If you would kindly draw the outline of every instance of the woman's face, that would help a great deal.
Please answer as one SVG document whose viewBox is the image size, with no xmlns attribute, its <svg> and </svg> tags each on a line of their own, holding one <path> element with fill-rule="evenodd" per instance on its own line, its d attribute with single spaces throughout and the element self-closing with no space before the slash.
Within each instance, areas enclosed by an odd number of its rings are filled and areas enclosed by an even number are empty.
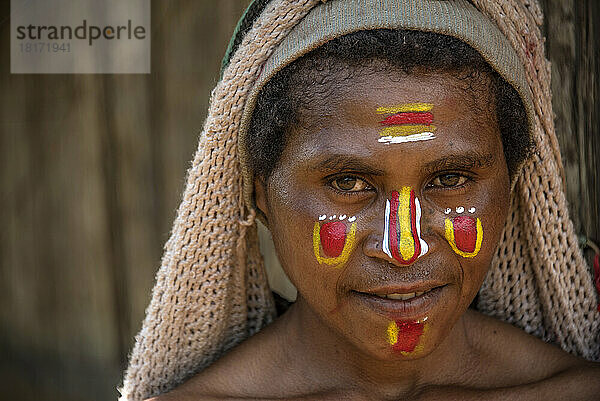
<svg viewBox="0 0 600 401">
<path fill-rule="evenodd" d="M 306 96 L 314 96 L 299 116 L 299 122 L 291 131 L 280 161 L 264 185 L 257 179 L 256 192 L 258 206 L 265 213 L 282 266 L 299 292 L 299 302 L 341 337 L 365 352 L 381 359 L 414 359 L 428 354 L 444 340 L 479 290 L 496 248 L 507 213 L 509 198 L 509 179 L 497 123 L 493 98 L 484 84 L 446 74 L 365 73 L 354 79 L 341 79 L 328 87 L 326 95 L 309 90 Z"/>
</svg>

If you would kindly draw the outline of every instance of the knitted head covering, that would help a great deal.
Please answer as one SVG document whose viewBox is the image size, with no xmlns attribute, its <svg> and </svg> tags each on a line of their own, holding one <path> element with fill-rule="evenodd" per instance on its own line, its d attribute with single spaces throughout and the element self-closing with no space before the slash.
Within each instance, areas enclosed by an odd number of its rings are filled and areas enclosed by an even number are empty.
<svg viewBox="0 0 600 401">
<path fill-rule="evenodd" d="M 471 45 L 520 95 L 526 110 L 535 151 L 523 164 L 513 180 L 509 213 L 498 248 L 479 294 L 478 310 L 511 323 L 542 339 L 555 342 L 568 352 L 593 360 L 600 358 L 600 315 L 596 309 L 596 295 L 589 268 L 584 260 L 570 219 L 563 189 L 561 160 L 553 122 L 550 87 L 550 67 L 545 57 L 540 29 L 542 14 L 536 0 L 331 0 L 258 0 L 253 3 L 237 28 L 226 58 L 221 80 L 213 91 L 208 115 L 192 165 L 188 171 L 186 187 L 158 273 L 150 304 L 130 358 L 121 392 L 123 400 L 140 400 L 168 391 L 193 374 L 208 366 L 227 350 L 255 333 L 275 318 L 275 309 L 259 250 L 252 190 L 253 182 L 246 155 L 245 134 L 259 90 L 276 72 L 300 56 L 333 38 L 362 29 L 394 28 L 424 30 L 453 36 Z"/>
</svg>

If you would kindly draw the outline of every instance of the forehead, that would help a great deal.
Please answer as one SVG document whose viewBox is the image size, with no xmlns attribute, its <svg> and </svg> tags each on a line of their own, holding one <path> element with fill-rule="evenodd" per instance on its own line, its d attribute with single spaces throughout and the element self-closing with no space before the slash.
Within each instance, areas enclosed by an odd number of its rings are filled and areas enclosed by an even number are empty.
<svg viewBox="0 0 600 401">
<path fill-rule="evenodd" d="M 304 156 L 315 155 L 328 149 L 332 151 L 353 151 L 374 156 L 391 152 L 398 155 L 408 152 L 420 154 L 423 159 L 454 150 L 477 150 L 481 153 L 497 153 L 502 151 L 500 135 L 496 119 L 495 100 L 488 80 L 480 77 L 476 79 L 462 77 L 457 73 L 406 73 L 389 71 L 358 74 L 349 79 L 345 78 L 328 80 L 328 88 L 307 88 L 304 95 L 307 107 L 302 107 L 298 117 L 298 124 L 293 128 L 284 153 L 295 152 Z M 383 143 L 379 141 L 386 124 L 386 118 L 398 111 L 411 111 L 405 105 L 428 104 L 429 121 L 418 120 L 423 114 L 414 116 L 416 120 L 406 120 L 403 126 L 430 124 L 433 129 L 423 129 L 424 132 L 434 131 L 434 139 L 397 143 Z M 402 128 L 393 128 L 397 131 Z"/>
</svg>

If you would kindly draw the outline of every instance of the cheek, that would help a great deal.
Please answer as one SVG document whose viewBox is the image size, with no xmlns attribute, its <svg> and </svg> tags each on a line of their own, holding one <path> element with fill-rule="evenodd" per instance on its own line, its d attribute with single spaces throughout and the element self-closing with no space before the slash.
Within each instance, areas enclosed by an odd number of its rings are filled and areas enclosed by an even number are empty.
<svg viewBox="0 0 600 401">
<path fill-rule="evenodd" d="M 319 215 L 319 222 L 315 222 L 313 230 L 313 251 L 316 261 L 321 265 L 330 266 L 336 268 L 341 268 L 345 265 L 354 249 L 356 242 L 356 238 L 357 224 L 355 216 L 348 217 L 348 215 L 343 214 L 341 215 Z"/>
<path fill-rule="evenodd" d="M 504 185 L 504 180 L 495 179 L 488 182 L 494 185 L 488 185 L 464 199 L 456 199 L 445 206 L 442 231 L 444 238 L 454 253 L 464 259 L 490 259 L 496 247 L 504 225 L 508 208 L 508 185 Z"/>
<path fill-rule="evenodd" d="M 458 255 L 465 258 L 473 258 L 477 256 L 481 249 L 484 237 L 484 232 L 483 225 L 480 218 L 468 215 L 459 215 L 452 218 L 445 218 L 444 230 L 446 239 L 453 251 Z"/>
<path fill-rule="evenodd" d="M 337 293 L 336 286 L 347 262 L 355 250 L 358 231 L 358 222 L 356 217 L 350 214 L 334 213 L 322 205 L 314 202 L 315 198 L 304 192 L 295 193 L 291 188 L 283 194 L 279 192 L 270 195 L 269 204 L 271 232 L 279 260 L 285 272 L 301 294 L 316 309 L 333 309 L 336 304 Z"/>
<path fill-rule="evenodd" d="M 439 229 L 445 241 L 446 251 L 450 255 L 454 255 L 460 265 L 464 275 L 463 282 L 465 296 L 477 291 L 490 265 L 503 229 L 507 211 L 508 199 L 499 187 L 492 190 L 483 191 L 466 201 L 455 200 L 451 203 L 447 204 L 444 213 Z"/>
</svg>

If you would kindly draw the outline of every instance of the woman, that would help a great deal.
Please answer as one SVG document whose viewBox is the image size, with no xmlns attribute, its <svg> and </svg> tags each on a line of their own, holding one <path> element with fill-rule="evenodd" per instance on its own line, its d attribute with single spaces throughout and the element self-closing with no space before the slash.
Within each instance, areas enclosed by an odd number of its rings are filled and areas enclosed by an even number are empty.
<svg viewBox="0 0 600 401">
<path fill-rule="evenodd" d="M 571 354 L 598 359 L 598 313 L 591 279 L 577 247 L 560 186 L 547 80 L 534 6 L 508 2 L 502 6 L 493 1 L 369 0 L 289 1 L 254 2 L 235 36 L 222 80 L 214 92 L 210 112 L 143 327 L 137 340 L 123 390 L 124 398 L 140 399 L 166 392 L 157 399 L 541 399 L 594 399 L 600 392 L 599 367 Z M 270 228 L 281 264 L 298 290 L 298 300 L 273 323 L 273 305 L 256 245 L 255 214 Z M 480 312 L 512 322 L 522 330 Z M 477 310 L 468 308 L 478 293 Z M 534 335 L 558 344 L 562 349 L 539 340 Z"/>
</svg>

